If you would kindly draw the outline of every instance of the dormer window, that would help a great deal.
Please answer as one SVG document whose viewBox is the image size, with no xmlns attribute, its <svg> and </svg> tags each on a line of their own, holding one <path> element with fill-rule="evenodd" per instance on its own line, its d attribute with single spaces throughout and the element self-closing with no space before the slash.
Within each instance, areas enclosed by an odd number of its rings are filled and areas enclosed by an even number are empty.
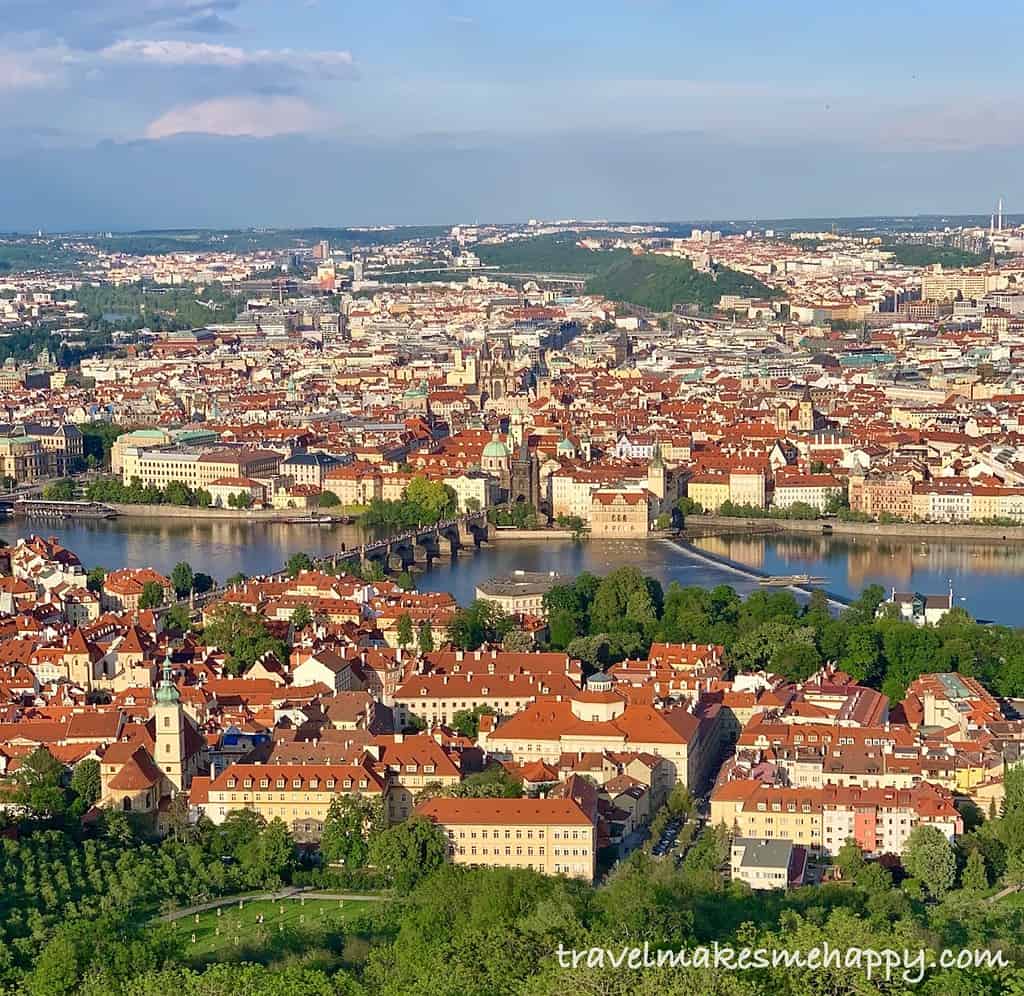
<svg viewBox="0 0 1024 996">
<path fill-rule="evenodd" d="M 295 789 L 300 789 L 302 786 L 302 782 L 301 778 L 295 778 L 292 782 L 292 787 Z"/>
<path fill-rule="evenodd" d="M 284 778 L 279 778 L 276 782 L 276 787 L 279 789 L 285 789 L 286 782 Z"/>
<path fill-rule="evenodd" d="M 231 789 L 236 788 L 237 784 L 237 779 L 231 777 L 227 782 L 227 787 Z"/>
<path fill-rule="evenodd" d="M 344 780 L 343 787 L 346 789 L 351 789 L 353 783 L 349 777 Z"/>
</svg>

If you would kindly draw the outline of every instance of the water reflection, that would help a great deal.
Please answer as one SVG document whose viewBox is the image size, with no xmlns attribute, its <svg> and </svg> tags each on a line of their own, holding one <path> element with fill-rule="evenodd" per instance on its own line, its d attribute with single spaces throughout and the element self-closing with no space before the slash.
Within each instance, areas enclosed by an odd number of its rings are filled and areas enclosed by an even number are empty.
<svg viewBox="0 0 1024 996">
<path fill-rule="evenodd" d="M 942 540 L 905 540 L 867 536 L 829 536 L 786 533 L 753 535 L 736 533 L 694 539 L 694 545 L 715 554 L 729 557 L 771 573 L 810 573 L 826 577 L 828 589 L 852 597 L 870 583 L 927 593 L 943 593 L 951 580 L 962 605 L 975 616 L 1010 623 L 1018 622 L 1020 601 L 1024 594 L 1024 544 Z"/>
<path fill-rule="evenodd" d="M 1018 621 L 1024 590 L 1024 544 L 907 540 L 783 533 L 763 534 L 736 533 L 694 539 L 696 547 L 772 574 L 808 573 L 825 577 L 827 589 L 853 598 L 869 583 L 928 593 L 944 592 L 950 578 L 963 605 L 975 616 L 1013 624 Z M 323 526 L 196 518 L 87 520 L 65 523 L 20 519 L 0 523 L 0 535 L 10 542 L 31 532 L 57 536 L 89 566 L 152 566 L 166 574 L 181 559 L 221 580 L 239 571 L 252 575 L 278 570 L 294 552 L 328 555 L 364 541 L 359 526 Z M 585 570 L 601 575 L 622 565 L 634 566 L 664 582 L 709 586 L 726 583 L 745 593 L 758 587 L 730 571 L 692 558 L 684 549 L 667 541 L 593 540 L 584 543 L 503 541 L 478 552 L 466 551 L 454 561 L 443 559 L 417 582 L 424 591 L 451 591 L 461 603 L 471 601 L 479 581 L 518 569 L 556 572 L 571 577 Z"/>
</svg>

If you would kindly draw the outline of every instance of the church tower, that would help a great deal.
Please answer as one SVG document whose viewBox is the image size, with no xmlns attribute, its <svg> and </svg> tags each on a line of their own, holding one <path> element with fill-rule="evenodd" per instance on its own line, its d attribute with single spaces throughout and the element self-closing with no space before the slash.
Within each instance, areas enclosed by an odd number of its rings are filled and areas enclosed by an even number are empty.
<svg viewBox="0 0 1024 996">
<path fill-rule="evenodd" d="M 517 453 L 525 438 L 525 423 L 522 411 L 518 406 L 512 413 L 510 418 L 509 435 L 509 449 Z"/>
<path fill-rule="evenodd" d="M 798 430 L 802 432 L 810 432 L 814 430 L 815 424 L 813 403 L 809 387 L 806 387 L 799 403 L 798 414 Z"/>
<path fill-rule="evenodd" d="M 647 489 L 657 496 L 660 502 L 664 502 L 666 490 L 666 470 L 662 458 L 660 444 L 655 443 L 647 474 Z"/>
<path fill-rule="evenodd" d="M 155 760 L 176 793 L 187 787 L 185 783 L 185 720 L 178 690 L 173 681 L 171 660 L 169 655 L 164 661 L 162 678 L 155 694 Z"/>
</svg>

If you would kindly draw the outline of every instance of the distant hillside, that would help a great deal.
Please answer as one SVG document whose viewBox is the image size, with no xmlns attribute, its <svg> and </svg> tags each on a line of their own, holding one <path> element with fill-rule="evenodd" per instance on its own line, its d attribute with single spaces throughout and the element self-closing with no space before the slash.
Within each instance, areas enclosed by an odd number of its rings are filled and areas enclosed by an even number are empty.
<svg viewBox="0 0 1024 996">
<path fill-rule="evenodd" d="M 484 265 L 495 266 L 506 272 L 522 272 L 576 274 L 583 276 L 598 273 L 608 266 L 614 259 L 625 256 L 624 252 L 596 252 L 576 246 L 577 235 L 568 233 L 517 239 L 503 244 L 474 246 L 473 250 Z"/>
<path fill-rule="evenodd" d="M 976 266 L 986 262 L 985 256 L 951 247 L 894 243 L 882 247 L 885 251 L 894 252 L 896 262 L 908 266 L 927 266 L 939 264 L 949 268 L 958 268 Z"/>
<path fill-rule="evenodd" d="M 754 277 L 723 267 L 717 267 L 713 275 L 696 271 L 690 261 L 649 254 L 639 256 L 626 256 L 617 260 L 587 282 L 587 292 L 602 295 L 612 300 L 632 303 L 660 312 L 670 311 L 675 304 L 696 304 L 703 310 L 710 310 L 716 306 L 721 296 L 730 294 L 762 298 L 777 296 L 776 292 Z"/>
</svg>

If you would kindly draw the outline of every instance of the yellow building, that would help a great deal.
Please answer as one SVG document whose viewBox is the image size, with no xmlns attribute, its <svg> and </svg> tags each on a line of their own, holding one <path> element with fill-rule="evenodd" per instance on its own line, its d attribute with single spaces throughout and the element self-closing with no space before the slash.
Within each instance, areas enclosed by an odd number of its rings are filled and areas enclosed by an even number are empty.
<svg viewBox="0 0 1024 996">
<path fill-rule="evenodd" d="M 724 502 L 730 499 L 730 488 L 729 479 L 723 475 L 703 474 L 697 474 L 691 477 L 687 485 L 687 495 L 694 502 L 698 503 L 705 511 L 716 512 Z"/>
<path fill-rule="evenodd" d="M 482 867 L 527 868 L 549 875 L 563 875 L 592 881 L 596 866 L 596 830 L 594 822 L 575 801 L 568 799 L 459 799 L 437 798 L 420 805 L 415 812 L 439 825 L 447 838 L 449 860 L 456 864 Z"/>
<path fill-rule="evenodd" d="M 590 516 L 591 535 L 595 537 L 622 538 L 643 537 L 647 535 L 659 508 L 659 499 L 646 488 L 614 489 L 601 488 L 593 492 Z"/>
<path fill-rule="evenodd" d="M 221 824 L 231 812 L 248 808 L 268 820 L 281 819 L 303 840 L 318 839 L 332 801 L 338 795 L 361 795 L 386 801 L 387 783 L 377 772 L 361 764 L 233 764 L 206 785 L 193 785 L 192 804 L 199 806 L 213 823 Z"/>
</svg>

